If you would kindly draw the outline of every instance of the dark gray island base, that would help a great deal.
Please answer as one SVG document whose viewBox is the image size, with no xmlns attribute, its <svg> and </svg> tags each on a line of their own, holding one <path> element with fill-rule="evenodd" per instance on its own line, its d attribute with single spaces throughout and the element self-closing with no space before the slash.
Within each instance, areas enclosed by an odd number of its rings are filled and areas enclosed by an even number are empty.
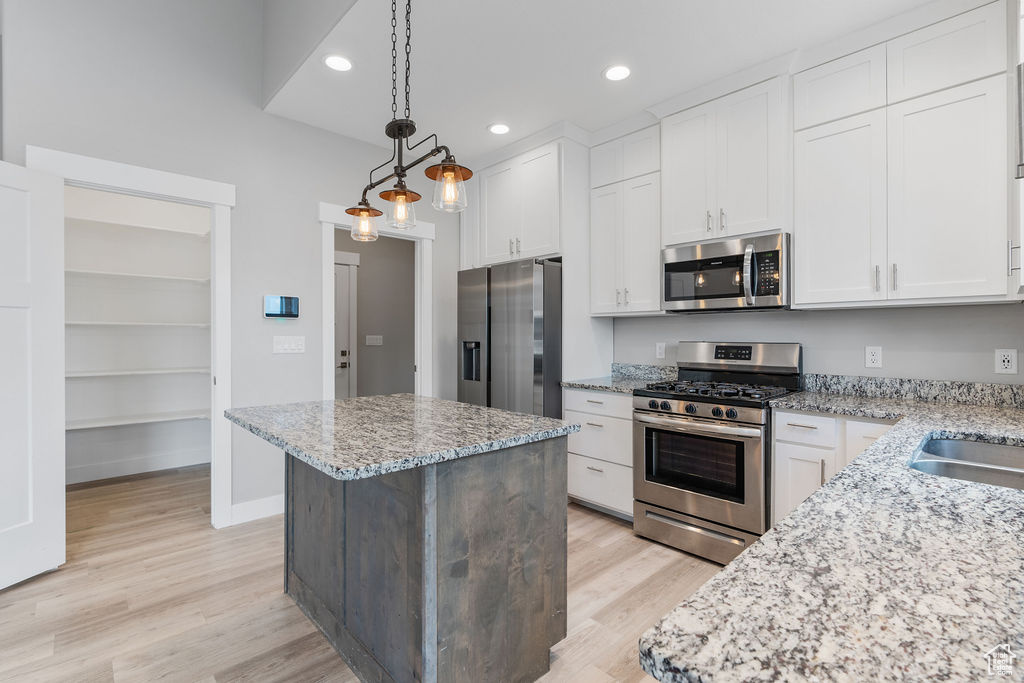
<svg viewBox="0 0 1024 683">
<path fill-rule="evenodd" d="M 294 438 L 301 448 L 287 449 L 285 521 L 285 590 L 324 634 L 362 681 L 533 681 L 549 670 L 549 648 L 566 636 L 567 433 L 579 428 L 560 421 L 406 395 L 377 398 L 376 422 L 359 432 L 349 431 L 368 399 L 231 410 L 228 418 L 279 446 Z M 456 438 L 444 455 L 425 440 Z M 376 465 L 365 460 L 373 445 L 368 433 L 381 441 Z M 347 441 L 360 466 L 346 469 L 344 448 Z M 314 450 L 330 441 L 332 455 L 321 460 Z M 381 398 L 392 400 L 395 411 L 379 411 Z M 305 431 L 305 442 L 286 433 L 297 428 Z"/>
</svg>

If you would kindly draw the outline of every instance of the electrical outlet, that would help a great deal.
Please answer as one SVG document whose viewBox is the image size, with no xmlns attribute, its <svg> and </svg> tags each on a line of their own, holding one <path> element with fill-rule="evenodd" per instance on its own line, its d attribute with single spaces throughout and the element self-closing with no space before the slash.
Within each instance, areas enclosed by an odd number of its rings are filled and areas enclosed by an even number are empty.
<svg viewBox="0 0 1024 683">
<path fill-rule="evenodd" d="M 995 374 L 1018 374 L 1017 364 L 1018 349 L 995 349 Z"/>
<path fill-rule="evenodd" d="M 662 342 L 658 342 L 656 345 L 656 350 L 655 354 L 657 359 L 664 359 L 666 350 L 666 343 Z"/>
<path fill-rule="evenodd" d="M 865 346 L 865 368 L 883 368 L 882 355 L 882 347 L 878 346 Z"/>
</svg>

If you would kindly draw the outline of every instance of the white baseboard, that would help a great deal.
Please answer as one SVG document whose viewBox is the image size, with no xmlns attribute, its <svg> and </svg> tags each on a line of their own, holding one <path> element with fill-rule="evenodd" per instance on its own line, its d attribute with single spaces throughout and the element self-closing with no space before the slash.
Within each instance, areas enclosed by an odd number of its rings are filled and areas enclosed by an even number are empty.
<svg viewBox="0 0 1024 683">
<path fill-rule="evenodd" d="M 229 525 L 236 525 L 284 513 L 284 493 L 259 499 L 235 504 L 232 505 Z"/>
<path fill-rule="evenodd" d="M 210 453 L 208 447 L 154 454 L 142 457 L 66 467 L 66 485 L 131 475 L 202 464 L 210 462 Z"/>
</svg>

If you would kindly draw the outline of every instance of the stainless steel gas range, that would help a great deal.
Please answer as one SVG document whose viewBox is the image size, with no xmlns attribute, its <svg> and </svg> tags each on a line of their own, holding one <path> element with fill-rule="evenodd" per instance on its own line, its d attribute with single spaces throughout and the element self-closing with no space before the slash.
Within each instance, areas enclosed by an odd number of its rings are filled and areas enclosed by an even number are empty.
<svg viewBox="0 0 1024 683">
<path fill-rule="evenodd" d="M 768 400 L 802 389 L 802 354 L 800 344 L 753 343 L 678 342 L 678 380 L 655 383 L 634 391 L 634 530 L 638 534 L 723 564 L 730 561 L 768 529 L 770 517 L 770 425 Z"/>
</svg>

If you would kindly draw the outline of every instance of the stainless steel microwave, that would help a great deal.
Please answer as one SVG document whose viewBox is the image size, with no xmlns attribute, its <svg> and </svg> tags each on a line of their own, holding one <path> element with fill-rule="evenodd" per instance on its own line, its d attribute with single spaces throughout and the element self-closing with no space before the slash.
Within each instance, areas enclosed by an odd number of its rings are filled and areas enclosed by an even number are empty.
<svg viewBox="0 0 1024 683">
<path fill-rule="evenodd" d="M 790 236 L 780 231 L 720 240 L 707 241 L 670 247 L 663 250 L 662 265 L 662 304 L 664 310 L 672 312 L 701 311 L 755 308 L 788 308 L 790 303 L 789 263 L 790 249 Z"/>
</svg>

